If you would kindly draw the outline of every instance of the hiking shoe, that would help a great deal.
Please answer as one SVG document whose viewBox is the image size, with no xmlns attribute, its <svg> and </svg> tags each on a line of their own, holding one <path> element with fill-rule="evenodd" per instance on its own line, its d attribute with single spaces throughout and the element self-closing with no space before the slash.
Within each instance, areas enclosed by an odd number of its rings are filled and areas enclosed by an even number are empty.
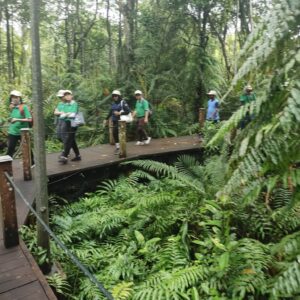
<svg viewBox="0 0 300 300">
<path fill-rule="evenodd" d="M 68 158 L 64 156 L 60 156 L 59 158 L 59 162 L 63 164 L 66 164 L 68 162 Z"/>
<path fill-rule="evenodd" d="M 151 137 L 148 137 L 146 141 L 144 143 L 148 145 L 150 142 L 151 141 Z"/>
<path fill-rule="evenodd" d="M 138 145 L 138 146 L 146 144 L 143 142 L 139 141 L 134 145 Z"/>
<path fill-rule="evenodd" d="M 81 156 L 79 155 L 80 156 L 76 156 L 72 159 L 70 160 L 73 161 L 81 161 Z"/>
<path fill-rule="evenodd" d="M 121 149 L 117 148 L 114 150 L 114 155 L 118 155 L 120 150 Z"/>
</svg>

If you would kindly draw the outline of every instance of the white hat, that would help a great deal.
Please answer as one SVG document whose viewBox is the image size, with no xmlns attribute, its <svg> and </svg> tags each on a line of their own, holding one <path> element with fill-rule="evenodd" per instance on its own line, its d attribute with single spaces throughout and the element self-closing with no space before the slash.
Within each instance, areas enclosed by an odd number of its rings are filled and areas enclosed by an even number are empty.
<svg viewBox="0 0 300 300">
<path fill-rule="evenodd" d="M 212 95 L 216 96 L 217 94 L 217 92 L 213 90 L 211 90 L 206 94 L 208 95 Z"/>
<path fill-rule="evenodd" d="M 114 90 L 112 93 L 112 95 L 116 95 L 121 96 L 121 92 L 118 90 Z"/>
<path fill-rule="evenodd" d="M 59 97 L 63 97 L 64 96 L 65 90 L 60 90 L 58 91 L 56 96 Z"/>
<path fill-rule="evenodd" d="M 72 91 L 70 90 L 64 90 L 64 95 L 67 94 L 71 94 L 72 96 Z"/>
<path fill-rule="evenodd" d="M 21 97 L 22 96 L 21 92 L 17 91 L 18 90 L 14 90 L 10 92 L 10 96 L 14 96 Z"/>
<path fill-rule="evenodd" d="M 251 85 L 247 85 L 245 88 L 245 90 L 253 90 L 253 89 Z"/>
<path fill-rule="evenodd" d="M 138 90 L 136 90 L 134 94 L 137 95 L 141 95 L 142 93 L 142 91 Z"/>
</svg>

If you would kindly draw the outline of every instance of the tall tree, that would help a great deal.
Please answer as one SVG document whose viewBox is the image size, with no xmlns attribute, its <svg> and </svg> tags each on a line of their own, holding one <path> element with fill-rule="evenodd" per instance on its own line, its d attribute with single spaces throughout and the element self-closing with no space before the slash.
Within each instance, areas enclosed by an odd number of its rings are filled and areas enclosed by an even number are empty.
<svg viewBox="0 0 300 300">
<path fill-rule="evenodd" d="M 32 80 L 33 104 L 34 110 L 33 110 L 35 122 L 34 123 L 34 150 L 36 167 L 35 168 L 35 181 L 34 179 L 36 206 L 37 212 L 47 226 L 49 223 L 48 198 L 47 183 L 45 140 L 45 130 L 43 112 L 43 101 L 42 80 L 41 67 L 40 44 L 39 30 L 40 16 L 40 0 L 31 0 L 30 4 L 31 26 L 32 54 Z M 47 251 L 48 258 L 50 258 L 50 252 L 49 237 L 45 229 L 40 222 L 37 222 L 37 241 L 38 245 Z M 44 265 L 46 272 L 50 270 L 49 262 Z"/>
</svg>

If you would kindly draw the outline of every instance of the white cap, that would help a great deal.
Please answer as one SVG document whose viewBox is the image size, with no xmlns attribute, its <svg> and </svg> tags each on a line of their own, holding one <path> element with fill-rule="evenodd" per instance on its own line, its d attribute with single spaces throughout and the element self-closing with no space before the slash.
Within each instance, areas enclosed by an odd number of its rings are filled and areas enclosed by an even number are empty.
<svg viewBox="0 0 300 300">
<path fill-rule="evenodd" d="M 138 90 L 137 90 L 133 93 L 136 95 L 140 94 L 141 95 L 142 95 L 142 91 Z"/>
<path fill-rule="evenodd" d="M 64 95 L 67 94 L 71 94 L 72 96 L 72 91 L 70 90 L 64 90 Z"/>
<path fill-rule="evenodd" d="M 22 96 L 21 92 L 17 91 L 18 90 L 14 90 L 10 92 L 10 96 L 14 96 L 21 97 Z"/>
<path fill-rule="evenodd" d="M 64 96 L 65 90 L 60 90 L 58 91 L 56 96 L 59 97 L 63 97 Z"/>
<path fill-rule="evenodd" d="M 112 95 L 116 95 L 121 96 L 121 92 L 118 90 L 114 90 L 112 93 Z"/>
<path fill-rule="evenodd" d="M 247 85 L 245 88 L 245 90 L 253 90 L 253 89 L 251 85 Z"/>
<path fill-rule="evenodd" d="M 216 96 L 217 94 L 217 92 L 213 90 L 211 90 L 206 94 L 208 95 L 212 95 Z"/>
</svg>

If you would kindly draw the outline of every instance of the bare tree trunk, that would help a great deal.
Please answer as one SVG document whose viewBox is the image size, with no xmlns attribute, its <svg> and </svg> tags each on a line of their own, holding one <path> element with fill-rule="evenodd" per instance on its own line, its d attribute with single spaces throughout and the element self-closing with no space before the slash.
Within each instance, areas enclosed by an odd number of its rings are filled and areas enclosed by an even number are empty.
<svg viewBox="0 0 300 300">
<path fill-rule="evenodd" d="M 123 5 L 122 0 L 120 0 L 119 2 L 118 0 L 119 8 L 118 33 L 118 53 L 117 58 L 118 56 L 117 62 L 118 60 L 117 69 L 117 74 L 118 80 L 120 79 L 120 75 L 123 74 L 123 49 L 122 40 L 123 36 L 122 23 L 122 9 Z"/>
<path fill-rule="evenodd" d="M 249 0 L 249 16 L 250 30 L 252 33 L 253 29 L 253 11 L 252 0 Z"/>
<path fill-rule="evenodd" d="M 69 5 L 68 3 L 65 7 L 66 14 L 65 25 L 65 40 L 67 49 L 66 58 L 66 66 L 69 71 L 71 69 L 72 59 L 72 53 L 70 35 L 70 29 L 69 12 Z"/>
<path fill-rule="evenodd" d="M 22 28 L 21 45 L 21 51 L 20 62 L 20 66 L 18 72 L 18 83 L 21 84 L 23 76 L 23 68 L 25 67 L 26 63 L 26 51 L 25 47 L 27 34 L 27 29 L 25 25 L 23 25 Z"/>
<path fill-rule="evenodd" d="M 124 63 L 125 71 L 127 72 L 134 62 L 134 51 L 135 45 L 134 47 L 135 41 L 134 42 L 135 28 L 134 23 L 135 17 L 134 19 L 135 13 L 135 0 L 127 0 L 127 1 L 123 8 L 124 22 L 125 47 Z"/>
<path fill-rule="evenodd" d="M 6 1 L 5 9 L 6 27 L 6 50 L 7 56 L 8 78 L 8 82 L 11 83 L 12 83 L 13 79 L 13 75 L 12 56 L 11 42 L 10 25 L 10 16 L 7 3 Z"/>
<path fill-rule="evenodd" d="M 2 38 L 2 34 L 0 34 L 0 67 L 1 67 L 3 59 L 2 44 L 3 43 Z M 2 24 L 2 13 L 0 13 L 0 24 Z"/>
<path fill-rule="evenodd" d="M 112 35 L 111 31 L 110 16 L 110 0 L 106 0 L 107 7 L 106 10 L 106 23 L 108 38 L 108 48 L 109 66 L 109 71 L 111 75 L 112 73 L 113 60 L 112 55 Z"/>
<path fill-rule="evenodd" d="M 11 50 L 12 48 L 11 55 L 12 72 L 12 76 L 14 80 L 16 78 L 16 74 L 15 57 L 15 51 L 14 34 L 14 28 L 12 24 L 11 29 L 11 43 L 12 41 Z M 13 23 L 13 19 L 11 18 L 12 23 Z"/>
<path fill-rule="evenodd" d="M 35 190 L 36 208 L 37 212 L 47 226 L 49 223 L 48 200 L 46 166 L 45 143 L 45 135 L 43 111 L 42 75 L 41 72 L 40 43 L 39 34 L 40 0 L 30 0 L 31 31 L 32 49 L 32 80 L 33 98 L 34 127 L 35 134 L 34 135 L 35 163 L 36 164 L 35 171 L 35 181 L 34 179 Z M 49 236 L 42 225 L 37 221 L 37 245 L 41 247 L 47 251 L 47 256 L 50 262 L 50 251 Z M 46 272 L 50 271 L 50 266 L 49 262 L 44 264 L 44 271 Z"/>
<path fill-rule="evenodd" d="M 233 52 L 234 60 L 234 75 L 238 74 L 237 73 L 237 67 L 238 63 L 237 58 L 237 49 L 238 31 L 238 27 L 239 9 L 239 0 L 237 0 L 236 3 L 236 11 L 235 28 L 234 46 Z"/>
</svg>

